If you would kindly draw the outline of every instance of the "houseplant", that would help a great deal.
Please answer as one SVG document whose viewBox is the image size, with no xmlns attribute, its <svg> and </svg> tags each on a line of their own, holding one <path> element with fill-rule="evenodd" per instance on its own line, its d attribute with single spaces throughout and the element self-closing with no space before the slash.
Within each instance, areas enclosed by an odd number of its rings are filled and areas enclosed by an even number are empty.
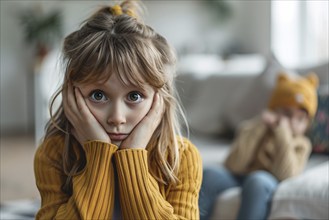
<svg viewBox="0 0 329 220">
<path fill-rule="evenodd" d="M 35 67 L 38 67 L 42 62 L 53 46 L 62 36 L 62 18 L 61 14 L 59 10 L 52 10 L 47 13 L 43 12 L 42 7 L 36 7 L 27 9 L 21 12 L 19 19 L 24 32 L 25 38 L 26 43 L 27 43 L 34 47 L 35 53 Z"/>
</svg>

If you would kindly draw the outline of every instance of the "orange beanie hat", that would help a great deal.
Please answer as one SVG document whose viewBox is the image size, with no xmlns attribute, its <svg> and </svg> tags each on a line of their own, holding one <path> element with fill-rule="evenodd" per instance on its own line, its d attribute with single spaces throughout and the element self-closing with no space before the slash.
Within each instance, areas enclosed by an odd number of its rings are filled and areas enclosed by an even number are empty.
<svg viewBox="0 0 329 220">
<path fill-rule="evenodd" d="M 295 107 L 305 109 L 308 113 L 311 118 L 315 115 L 317 108 L 317 96 L 318 78 L 315 73 L 310 73 L 305 77 L 299 77 L 295 79 L 291 79 L 288 75 L 284 73 L 280 73 L 278 76 L 276 85 L 269 100 L 268 107 L 273 110 L 277 108 L 284 107 Z"/>
</svg>

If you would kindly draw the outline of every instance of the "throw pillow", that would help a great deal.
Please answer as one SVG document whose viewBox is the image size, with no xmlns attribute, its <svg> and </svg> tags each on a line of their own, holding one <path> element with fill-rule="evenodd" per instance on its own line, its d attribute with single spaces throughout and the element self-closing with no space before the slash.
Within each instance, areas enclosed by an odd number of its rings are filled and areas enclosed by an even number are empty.
<svg viewBox="0 0 329 220">
<path fill-rule="evenodd" d="M 309 134 L 308 134 L 313 146 L 313 152 L 316 153 L 322 153 L 329 154 L 329 99 L 329 90 L 328 86 L 323 86 L 319 87 L 318 98 L 318 109 L 314 119 L 310 127 Z"/>
</svg>

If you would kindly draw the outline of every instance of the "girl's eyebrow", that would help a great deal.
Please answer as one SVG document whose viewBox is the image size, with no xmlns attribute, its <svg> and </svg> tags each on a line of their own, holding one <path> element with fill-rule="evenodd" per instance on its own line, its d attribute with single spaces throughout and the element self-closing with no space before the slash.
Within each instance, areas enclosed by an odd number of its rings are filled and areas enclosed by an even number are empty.
<svg viewBox="0 0 329 220">
<path fill-rule="evenodd" d="M 102 88 L 103 90 L 106 86 L 105 83 L 98 83 L 94 82 L 96 83 L 85 84 L 87 85 L 82 85 L 82 87 L 85 87 L 87 89 Z"/>
<path fill-rule="evenodd" d="M 97 81 L 86 85 L 86 88 L 90 89 L 94 89 L 92 88 L 96 87 L 102 90 L 106 91 L 110 88 L 106 85 L 106 82 L 98 81 Z M 122 85 L 124 89 L 131 91 L 137 90 L 138 91 L 144 92 L 144 93 L 149 91 L 151 89 L 147 89 L 147 87 L 139 87 L 135 85 L 131 84 L 124 84 Z"/>
<path fill-rule="evenodd" d="M 92 82 L 86 85 L 89 86 L 102 86 L 106 84 L 106 81 L 96 81 Z"/>
</svg>

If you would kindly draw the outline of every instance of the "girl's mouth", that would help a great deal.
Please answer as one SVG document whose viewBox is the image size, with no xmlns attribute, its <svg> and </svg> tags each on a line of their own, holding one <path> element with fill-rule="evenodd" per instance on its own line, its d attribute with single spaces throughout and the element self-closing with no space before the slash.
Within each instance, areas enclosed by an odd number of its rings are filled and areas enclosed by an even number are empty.
<svg viewBox="0 0 329 220">
<path fill-rule="evenodd" d="M 128 134 L 116 133 L 108 133 L 109 137 L 110 137 L 111 141 L 122 141 L 128 137 Z"/>
</svg>

